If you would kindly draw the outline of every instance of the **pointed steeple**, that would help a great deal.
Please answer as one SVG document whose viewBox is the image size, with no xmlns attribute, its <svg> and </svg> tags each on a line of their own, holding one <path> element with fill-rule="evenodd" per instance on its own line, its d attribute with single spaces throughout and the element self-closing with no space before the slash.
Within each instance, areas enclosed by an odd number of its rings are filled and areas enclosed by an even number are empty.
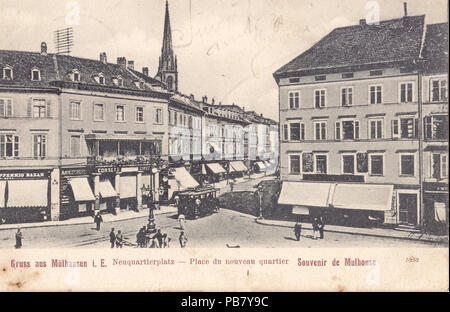
<svg viewBox="0 0 450 312">
<path fill-rule="evenodd" d="M 177 79 L 178 77 L 176 56 L 174 54 L 172 42 L 171 29 L 170 19 L 169 12 L 168 1 L 166 0 L 166 5 L 164 27 L 162 47 L 161 51 L 161 55 L 159 59 L 159 63 L 158 72 L 156 77 L 166 84 L 169 89 L 177 91 L 178 89 L 178 83 Z"/>
</svg>

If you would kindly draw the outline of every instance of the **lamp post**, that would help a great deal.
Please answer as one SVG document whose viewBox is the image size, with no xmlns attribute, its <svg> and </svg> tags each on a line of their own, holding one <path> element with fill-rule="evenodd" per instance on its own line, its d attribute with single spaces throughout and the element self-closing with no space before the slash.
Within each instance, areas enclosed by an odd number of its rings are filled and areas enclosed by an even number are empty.
<svg viewBox="0 0 450 312">
<path fill-rule="evenodd" d="M 263 219 L 262 204 L 263 190 L 262 185 L 259 185 L 258 188 L 257 192 L 259 197 L 259 215 L 258 219 Z"/>
<path fill-rule="evenodd" d="M 147 206 L 149 210 L 149 216 L 148 221 L 149 221 L 148 225 L 148 229 L 150 233 L 154 233 L 156 232 L 156 228 L 154 214 L 154 207 L 152 191 L 150 187 L 143 186 L 141 189 L 143 197 L 145 197 L 147 201 Z"/>
</svg>

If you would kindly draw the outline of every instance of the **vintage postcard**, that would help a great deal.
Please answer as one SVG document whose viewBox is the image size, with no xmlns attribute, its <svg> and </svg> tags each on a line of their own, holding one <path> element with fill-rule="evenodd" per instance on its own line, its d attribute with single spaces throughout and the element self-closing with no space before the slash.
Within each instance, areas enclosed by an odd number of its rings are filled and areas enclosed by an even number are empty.
<svg viewBox="0 0 450 312">
<path fill-rule="evenodd" d="M 448 17 L 446 0 L 341 0 L 151 0 L 147 1 L 51 0 L 0 0 L 0 257 L 0 291 L 449 291 Z M 222 305 L 240 305 L 232 300 Z"/>
</svg>

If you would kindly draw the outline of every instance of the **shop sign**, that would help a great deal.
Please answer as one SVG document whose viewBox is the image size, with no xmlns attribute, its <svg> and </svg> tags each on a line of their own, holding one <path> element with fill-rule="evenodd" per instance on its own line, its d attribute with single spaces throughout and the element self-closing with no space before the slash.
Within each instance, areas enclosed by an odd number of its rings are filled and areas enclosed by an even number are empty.
<svg viewBox="0 0 450 312">
<path fill-rule="evenodd" d="M 49 176 L 49 171 L 35 170 L 29 170 L 25 171 L 1 171 L 0 174 L 0 180 L 14 180 L 27 179 L 48 178 Z"/>
<path fill-rule="evenodd" d="M 448 188 L 448 184 L 444 183 L 430 182 L 424 182 L 424 191 L 437 192 L 447 192 L 447 194 L 449 190 Z"/>
<path fill-rule="evenodd" d="M 120 171 L 120 168 L 116 166 L 109 166 L 105 167 L 95 167 L 94 172 L 97 173 L 115 173 Z"/>
<path fill-rule="evenodd" d="M 141 165 L 138 167 L 139 171 L 152 171 L 152 165 Z"/>
<path fill-rule="evenodd" d="M 87 175 L 88 173 L 86 168 L 62 168 L 61 171 L 61 175 L 64 176 L 76 176 Z"/>
</svg>

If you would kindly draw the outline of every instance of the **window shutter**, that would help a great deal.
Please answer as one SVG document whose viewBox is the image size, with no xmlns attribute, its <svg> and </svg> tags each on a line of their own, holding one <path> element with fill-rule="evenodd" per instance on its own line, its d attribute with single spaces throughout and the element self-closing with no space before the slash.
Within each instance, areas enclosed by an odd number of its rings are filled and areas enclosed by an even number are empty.
<svg viewBox="0 0 450 312">
<path fill-rule="evenodd" d="M 359 121 L 355 121 L 355 139 L 359 139 Z"/>
<path fill-rule="evenodd" d="M 0 99 L 0 117 L 4 117 L 5 115 L 5 104 L 4 100 Z"/>
<path fill-rule="evenodd" d="M 46 112 L 47 118 L 51 118 L 52 114 L 51 113 L 51 101 L 49 100 L 46 101 L 47 107 Z"/>
<path fill-rule="evenodd" d="M 418 118 L 415 118 L 414 121 L 414 132 L 413 136 L 414 138 L 418 138 Z"/>
<path fill-rule="evenodd" d="M 368 153 L 357 153 L 357 171 L 360 173 L 367 173 L 368 171 Z"/>
<path fill-rule="evenodd" d="M 314 170 L 314 154 L 312 153 L 303 153 L 302 156 L 302 171 L 305 172 L 313 172 Z"/>
<path fill-rule="evenodd" d="M 340 123 L 338 120 L 335 124 L 335 138 L 336 140 L 340 140 Z"/>
<path fill-rule="evenodd" d="M 5 135 L 0 135 L 0 157 L 4 157 L 5 155 Z"/>
<path fill-rule="evenodd" d="M 11 117 L 12 117 L 12 100 L 10 99 L 8 99 L 6 103 L 7 107 L 6 105 L 6 116 Z M 1 108 L 0 110 L 1 112 Z"/>
<path fill-rule="evenodd" d="M 432 137 L 432 132 L 431 123 L 432 121 L 431 116 L 428 116 L 424 117 L 424 127 L 423 125 L 424 137 L 426 139 L 431 139 Z"/>
<path fill-rule="evenodd" d="M 14 136 L 14 157 L 18 157 L 19 155 L 19 136 Z"/>
<path fill-rule="evenodd" d="M 31 98 L 29 98 L 27 106 L 27 117 L 31 118 L 32 116 L 32 103 L 33 99 Z"/>
</svg>

